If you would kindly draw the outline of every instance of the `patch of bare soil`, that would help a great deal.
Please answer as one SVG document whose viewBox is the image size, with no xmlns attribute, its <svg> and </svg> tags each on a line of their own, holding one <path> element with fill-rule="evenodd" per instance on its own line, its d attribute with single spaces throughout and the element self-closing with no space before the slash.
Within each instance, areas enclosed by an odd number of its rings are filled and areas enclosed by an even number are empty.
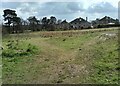
<svg viewBox="0 0 120 86">
<path fill-rule="evenodd" d="M 72 51 L 65 51 L 65 50 L 60 48 L 60 47 L 50 44 L 45 41 L 41 41 L 37 40 L 35 41 L 38 47 L 38 43 L 43 50 L 41 54 L 36 55 L 37 58 L 34 64 L 38 65 L 36 66 L 40 66 L 40 65 L 45 63 L 47 60 L 47 65 L 48 63 L 49 67 L 43 68 L 45 72 L 44 71 L 43 75 L 41 74 L 40 76 L 40 73 L 38 78 L 37 76 L 37 80 L 41 79 L 45 79 L 41 81 L 44 81 L 39 83 L 46 83 L 46 82 L 51 83 L 69 83 L 80 82 L 80 80 L 85 76 L 83 75 L 87 75 L 88 72 L 86 68 L 86 62 L 85 62 L 81 64 L 75 64 L 74 61 L 75 60 L 79 50 L 75 49 Z M 70 78 L 72 82 L 69 82 Z M 76 80 L 76 78 L 78 78 L 77 79 L 79 80 Z M 47 76 L 42 76 L 45 75 Z M 45 78 L 40 78 L 43 77 Z M 40 82 L 36 82 L 38 83 Z"/>
</svg>

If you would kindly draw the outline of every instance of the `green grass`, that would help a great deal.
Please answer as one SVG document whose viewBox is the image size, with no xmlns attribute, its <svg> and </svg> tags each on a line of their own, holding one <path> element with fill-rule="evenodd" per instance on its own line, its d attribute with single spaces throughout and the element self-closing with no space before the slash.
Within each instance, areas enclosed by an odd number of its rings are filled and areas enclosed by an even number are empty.
<svg viewBox="0 0 120 86">
<path fill-rule="evenodd" d="M 96 36 L 98 34 L 93 33 L 95 34 L 89 33 L 85 35 L 83 34 L 79 36 L 71 36 L 73 37 L 65 36 L 52 38 L 46 41 L 52 44 L 55 44 L 57 46 L 67 50 L 75 49 L 80 47 L 86 42 L 87 42 Z"/>
<path fill-rule="evenodd" d="M 3 47 L 4 48 L 2 52 L 2 57 L 4 58 L 17 57 L 24 56 L 25 55 L 34 54 L 37 50 L 36 46 L 31 45 L 31 44 L 21 40 L 9 40 L 6 42 L 5 43 Z M 4 42 L 3 41 L 3 43 L 4 43 Z"/>
<path fill-rule="evenodd" d="M 118 46 L 117 40 L 115 37 L 114 39 L 110 39 L 104 42 L 105 43 L 99 43 L 101 44 L 94 45 L 93 58 L 94 58 L 93 63 L 93 67 L 92 65 L 93 69 L 93 72 L 91 76 L 91 80 L 95 82 L 93 83 L 98 83 L 100 84 L 105 83 L 110 84 L 108 83 L 112 84 L 113 83 L 118 84 L 118 76 L 119 72 L 118 72 L 120 68 L 119 69 L 118 63 L 119 65 L 118 60 L 119 59 L 118 52 L 119 51 Z"/>
<path fill-rule="evenodd" d="M 3 83 L 8 83 L 8 84 L 12 83 L 19 84 L 34 84 L 57 83 L 75 83 L 77 84 L 82 83 L 86 83 L 107 84 L 117 84 L 118 82 L 118 72 L 120 68 L 119 69 L 118 62 L 118 49 L 119 51 L 117 39 L 118 40 L 117 36 L 111 37 L 104 36 L 101 34 L 106 33 L 117 33 L 118 30 L 112 30 L 110 31 L 93 32 L 89 32 L 82 34 L 75 34 L 71 36 L 64 35 L 52 36 L 46 38 L 42 37 L 40 37 L 40 33 L 32 33 L 37 35 L 32 37 L 32 36 L 28 34 L 27 36 L 23 37 L 19 35 L 18 37 L 14 37 L 16 36 L 14 35 L 7 37 L 3 37 L 3 46 L 4 46 L 2 62 L 3 64 L 3 68 L 2 72 L 3 76 Z M 24 54 L 21 55 L 22 52 L 18 54 L 17 51 L 20 50 L 26 51 L 29 49 L 28 53 L 24 55 Z M 11 46 L 5 46 L 9 44 L 9 39 L 10 41 L 14 40 L 14 42 L 12 42 Z M 19 42 L 16 46 L 16 40 L 19 39 Z M 49 32 L 49 35 L 53 35 L 53 32 Z M 12 58 L 8 58 L 12 53 Z M 45 32 L 46 36 L 48 33 Z M 106 40 L 103 39 L 106 38 Z M 44 33 L 43 31 L 42 34 Z"/>
</svg>

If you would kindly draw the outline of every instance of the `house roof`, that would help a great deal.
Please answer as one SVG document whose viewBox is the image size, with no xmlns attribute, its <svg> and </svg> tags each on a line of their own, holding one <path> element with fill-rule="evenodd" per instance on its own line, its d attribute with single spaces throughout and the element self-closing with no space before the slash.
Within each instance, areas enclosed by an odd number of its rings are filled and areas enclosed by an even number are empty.
<svg viewBox="0 0 120 86">
<path fill-rule="evenodd" d="M 70 22 L 71 23 L 80 23 L 78 24 L 85 22 L 89 22 L 84 19 L 80 17 L 81 18 L 77 18 Z"/>
<path fill-rule="evenodd" d="M 66 19 L 62 21 L 61 24 L 67 24 L 68 22 L 67 23 Z"/>
<path fill-rule="evenodd" d="M 112 20 L 114 21 L 116 20 L 108 16 L 106 16 L 102 18 L 98 21 L 108 20 Z"/>
</svg>

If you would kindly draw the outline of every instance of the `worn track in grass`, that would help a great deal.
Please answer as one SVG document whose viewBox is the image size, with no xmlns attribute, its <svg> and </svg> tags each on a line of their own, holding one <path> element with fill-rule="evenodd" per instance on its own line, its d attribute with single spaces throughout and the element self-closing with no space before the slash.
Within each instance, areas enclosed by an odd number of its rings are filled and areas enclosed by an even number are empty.
<svg viewBox="0 0 120 86">
<path fill-rule="evenodd" d="M 107 31 L 102 30 L 104 31 L 94 33 L 88 32 L 89 33 L 79 34 L 75 34 L 69 37 L 69 35 L 67 36 L 65 34 L 61 34 L 61 33 L 57 36 L 55 35 L 54 37 L 53 34 L 55 32 L 51 33 L 49 32 L 50 35 L 45 37 L 41 37 L 39 32 L 32 33 L 30 34 L 31 35 L 27 34 L 28 36 L 23 35 L 23 38 L 20 34 L 17 38 L 23 40 L 24 40 L 32 44 L 38 46 L 36 47 L 40 48 L 40 52 L 37 55 L 25 57 L 15 58 L 14 62 L 9 59 L 3 59 L 4 65 L 5 65 L 4 68 L 5 69 L 3 75 L 4 76 L 3 83 L 14 83 L 21 84 L 19 83 L 26 84 L 31 84 L 35 83 L 39 84 L 56 83 L 77 83 L 75 84 L 82 83 L 87 83 L 87 78 L 89 75 L 91 67 L 91 64 L 93 60 L 93 46 L 96 45 L 96 44 L 98 40 L 99 42 L 98 37 L 103 33 L 109 32 L 109 30 Z M 48 35 L 48 33 L 40 32 L 43 33 L 45 34 L 43 35 Z M 32 34 L 36 34 L 36 36 L 31 36 Z M 110 31 L 114 32 L 114 30 L 110 30 Z M 52 37 L 50 37 L 51 35 L 52 33 Z M 65 41 L 63 40 L 64 38 L 65 40 Z M 59 32 L 55 33 L 56 34 Z M 14 36 L 13 39 L 15 38 Z"/>
</svg>

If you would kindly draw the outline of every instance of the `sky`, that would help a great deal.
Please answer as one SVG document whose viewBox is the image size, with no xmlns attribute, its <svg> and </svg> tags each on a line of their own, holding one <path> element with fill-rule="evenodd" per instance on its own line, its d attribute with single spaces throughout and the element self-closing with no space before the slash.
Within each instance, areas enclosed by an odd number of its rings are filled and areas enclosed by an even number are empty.
<svg viewBox="0 0 120 86">
<path fill-rule="evenodd" d="M 16 10 L 17 15 L 22 18 L 25 19 L 26 19 L 30 16 L 35 16 L 39 19 L 41 19 L 46 16 L 47 17 L 54 16 L 58 19 L 62 19 L 62 20 L 66 19 L 67 21 L 71 21 L 77 18 L 81 17 L 85 19 L 87 17 L 88 17 L 88 21 L 95 20 L 97 18 L 101 18 L 105 16 L 109 16 L 116 19 L 117 17 L 118 19 L 118 0 L 68 0 L 62 0 L 58 2 L 58 0 L 26 0 L 20 0 L 19 2 L 15 0 L 12 0 L 8 2 L 8 0 L 5 0 L 1 2 L 0 14 L 4 15 L 3 14 L 3 10 L 8 8 L 11 9 Z"/>
</svg>

